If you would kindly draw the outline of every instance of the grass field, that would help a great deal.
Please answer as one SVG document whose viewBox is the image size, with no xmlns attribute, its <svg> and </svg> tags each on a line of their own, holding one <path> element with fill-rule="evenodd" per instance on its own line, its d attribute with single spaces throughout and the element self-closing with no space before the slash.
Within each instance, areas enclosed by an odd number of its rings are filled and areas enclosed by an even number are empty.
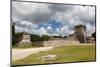
<svg viewBox="0 0 100 67">
<path fill-rule="evenodd" d="M 22 59 L 15 61 L 12 62 L 12 65 L 19 65 L 34 64 L 41 64 L 56 63 L 70 62 L 74 62 L 87 61 L 95 61 L 96 60 L 95 57 L 96 59 L 95 50 L 95 45 L 78 45 L 76 46 L 68 46 L 56 47 L 53 49 L 49 51 L 37 53 L 38 54 L 33 54 Z M 37 58 L 48 55 L 52 55 L 50 54 L 56 55 L 57 55 L 57 56 L 56 60 L 51 61 L 47 61 L 41 62 L 40 59 Z"/>
</svg>

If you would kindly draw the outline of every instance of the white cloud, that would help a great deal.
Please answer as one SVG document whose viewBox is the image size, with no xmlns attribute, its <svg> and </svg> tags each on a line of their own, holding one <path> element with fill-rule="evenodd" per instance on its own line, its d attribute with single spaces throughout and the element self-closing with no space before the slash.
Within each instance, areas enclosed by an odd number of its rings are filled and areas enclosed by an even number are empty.
<svg viewBox="0 0 100 67">
<path fill-rule="evenodd" d="M 65 35 L 64 36 L 69 34 L 70 31 L 67 25 L 65 27 L 64 25 L 61 29 L 61 35 Z"/>
<path fill-rule="evenodd" d="M 48 35 L 47 30 L 43 27 L 42 27 L 38 30 L 37 34 L 42 35 Z"/>
<path fill-rule="evenodd" d="M 16 28 L 15 32 L 21 32 L 25 29 L 23 27 L 15 26 L 15 30 Z"/>
<path fill-rule="evenodd" d="M 52 30 L 52 28 L 53 27 L 49 26 L 48 25 L 47 30 Z"/>
<path fill-rule="evenodd" d="M 60 33 L 60 29 L 58 27 L 55 32 Z"/>
<path fill-rule="evenodd" d="M 90 34 L 95 32 L 95 27 L 94 27 L 88 23 L 86 26 L 87 27 L 86 34 L 87 32 L 87 36 L 91 36 L 92 35 Z"/>
<path fill-rule="evenodd" d="M 53 30 L 51 26 L 49 25 L 47 28 L 47 32 L 49 33 L 53 33 Z"/>
<path fill-rule="evenodd" d="M 70 30 L 69 34 L 73 34 L 74 32 L 74 30 Z"/>
<path fill-rule="evenodd" d="M 61 31 L 65 33 L 69 32 L 68 26 L 63 26 L 61 29 Z"/>
<path fill-rule="evenodd" d="M 44 4 L 40 3 L 40 4 L 35 3 L 23 2 L 14 2 L 16 1 L 12 2 L 12 18 L 14 21 L 14 18 L 18 18 L 20 21 L 24 21 L 25 20 L 29 21 L 33 23 L 37 23 L 46 21 L 47 22 L 50 17 L 51 13 L 52 14 L 50 10 L 48 8 L 48 4 Z M 44 9 L 45 9 L 45 10 L 44 11 Z M 46 19 L 45 20 L 45 18 L 46 18 Z M 47 20 L 47 18 L 48 18 L 48 19 Z"/>
<path fill-rule="evenodd" d="M 14 23 L 15 21 L 16 25 L 16 30 L 22 32 L 20 31 L 25 31 L 26 28 L 27 32 L 29 32 L 33 34 L 34 33 L 41 35 L 46 34 L 51 35 L 56 34 L 56 35 L 60 34 L 62 35 L 66 35 L 70 34 L 74 32 L 73 30 L 69 28 L 69 26 L 73 26 L 72 27 L 76 25 L 83 24 L 87 26 L 87 30 L 88 34 L 89 34 L 95 31 L 95 7 L 85 6 L 86 7 L 81 6 L 73 5 L 68 6 L 70 5 L 60 5 L 48 4 L 38 3 L 40 4 L 36 3 L 22 2 L 14 2 L 16 1 L 12 2 L 12 19 Z M 51 25 L 47 25 L 49 26 L 45 29 L 46 28 L 42 27 L 38 29 L 36 28 L 38 28 L 38 24 L 41 23 L 49 23 L 47 22 L 53 19 L 56 19 L 57 21 L 61 21 L 61 22 L 64 26 L 60 29 L 61 28 L 57 28 L 56 31 L 53 31 L 53 27 L 52 29 Z"/>
</svg>

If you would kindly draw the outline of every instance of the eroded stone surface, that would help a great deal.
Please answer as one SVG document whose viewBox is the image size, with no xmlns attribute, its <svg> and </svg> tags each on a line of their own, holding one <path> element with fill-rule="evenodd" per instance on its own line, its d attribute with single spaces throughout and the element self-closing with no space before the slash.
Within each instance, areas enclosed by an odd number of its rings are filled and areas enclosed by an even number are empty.
<svg viewBox="0 0 100 67">
<path fill-rule="evenodd" d="M 45 55 L 47 56 L 43 56 L 39 58 L 41 61 L 47 61 L 56 60 L 57 56 L 58 55 Z"/>
</svg>

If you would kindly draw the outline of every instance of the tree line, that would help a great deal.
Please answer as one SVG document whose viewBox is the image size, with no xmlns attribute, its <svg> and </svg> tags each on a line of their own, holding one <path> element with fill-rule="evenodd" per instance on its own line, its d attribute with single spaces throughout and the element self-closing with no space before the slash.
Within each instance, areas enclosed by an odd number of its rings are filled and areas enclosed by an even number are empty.
<svg viewBox="0 0 100 67">
<path fill-rule="evenodd" d="M 31 42 L 42 41 L 47 41 L 51 39 L 52 38 L 66 38 L 67 36 L 64 37 L 60 36 L 54 36 L 44 35 L 40 36 L 36 34 L 30 34 L 30 38 Z M 14 44 L 14 45 L 23 39 L 22 38 L 23 33 L 15 33 L 13 34 L 12 32 L 12 44 Z"/>
<path fill-rule="evenodd" d="M 30 39 L 32 42 L 41 41 L 48 41 L 51 37 L 47 35 L 43 35 L 41 36 L 34 34 L 30 34 Z M 12 34 L 12 44 L 14 45 L 23 39 L 22 38 L 23 33 L 14 33 L 16 34 Z"/>
</svg>

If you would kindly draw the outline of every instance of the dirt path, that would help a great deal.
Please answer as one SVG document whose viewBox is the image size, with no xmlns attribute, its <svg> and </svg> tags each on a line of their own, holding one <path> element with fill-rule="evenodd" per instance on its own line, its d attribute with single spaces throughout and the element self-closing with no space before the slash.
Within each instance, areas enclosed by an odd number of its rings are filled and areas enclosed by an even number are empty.
<svg viewBox="0 0 100 67">
<path fill-rule="evenodd" d="M 21 49 L 12 49 L 12 61 L 18 60 L 26 57 L 26 56 L 30 56 L 29 55 L 37 53 L 43 51 L 47 51 L 53 49 L 55 47 L 40 47 L 38 48 L 33 48 Z"/>
<path fill-rule="evenodd" d="M 33 48 L 20 49 L 12 49 L 12 61 L 18 60 L 26 57 L 27 56 L 31 55 L 32 54 L 38 53 L 39 52 L 46 51 L 50 50 L 54 48 L 54 46 L 50 47 L 45 47 Z M 91 44 L 78 44 L 81 45 L 93 45 Z M 71 46 L 73 45 L 68 45 Z"/>
</svg>

